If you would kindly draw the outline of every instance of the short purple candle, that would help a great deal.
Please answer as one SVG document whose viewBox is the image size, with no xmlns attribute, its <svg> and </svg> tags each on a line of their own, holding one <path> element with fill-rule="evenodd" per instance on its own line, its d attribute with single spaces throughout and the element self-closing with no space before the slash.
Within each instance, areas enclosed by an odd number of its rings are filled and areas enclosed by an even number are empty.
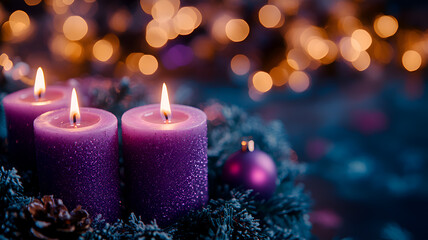
<svg viewBox="0 0 428 240">
<path fill-rule="evenodd" d="M 123 149 L 128 206 L 147 223 L 155 219 L 162 226 L 167 226 L 186 214 L 191 210 L 201 208 L 208 200 L 207 136 L 206 114 L 200 110 L 192 107 L 180 105 L 171 105 L 172 118 L 170 115 L 166 124 L 160 113 L 160 104 L 154 104 L 131 109 L 122 115 L 122 127 Z"/>
<path fill-rule="evenodd" d="M 8 132 L 8 143 L 11 156 L 18 168 L 36 170 L 33 123 L 34 119 L 43 113 L 60 108 L 64 108 L 69 106 L 70 95 L 71 89 L 67 87 L 53 86 L 48 86 L 45 93 L 42 89 L 29 88 L 18 91 L 8 95 L 3 100 L 3 104 L 5 112 Z M 43 80 L 43 89 L 44 87 L 44 79 L 42 70 L 39 67 L 37 79 Z"/>
<path fill-rule="evenodd" d="M 104 110 L 92 108 L 80 108 L 80 125 L 70 123 L 79 120 L 77 115 L 72 115 L 70 109 L 63 109 L 47 112 L 38 117 L 34 122 L 36 152 L 40 189 L 42 194 L 53 195 L 63 200 L 65 204 L 71 208 L 81 205 L 85 209 L 94 217 L 100 214 L 108 221 L 113 221 L 120 217 L 120 202 L 118 148 L 118 137 L 117 118 L 112 114 Z"/>
</svg>

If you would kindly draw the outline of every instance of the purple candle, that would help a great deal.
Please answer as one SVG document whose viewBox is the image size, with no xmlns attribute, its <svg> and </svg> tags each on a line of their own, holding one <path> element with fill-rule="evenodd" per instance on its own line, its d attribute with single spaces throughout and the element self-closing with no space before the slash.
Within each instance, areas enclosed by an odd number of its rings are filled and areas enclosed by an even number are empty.
<svg viewBox="0 0 428 240">
<path fill-rule="evenodd" d="M 207 132 L 206 115 L 201 110 L 187 106 L 179 105 L 169 105 L 166 88 L 164 84 L 161 105 L 155 104 L 134 108 L 124 113 L 122 117 L 122 131 L 125 174 L 127 190 L 127 202 L 131 210 L 142 216 L 143 222 L 149 222 L 154 219 L 162 226 L 168 225 L 186 214 L 191 210 L 202 207 L 208 201 Z"/>
<path fill-rule="evenodd" d="M 119 175 L 117 119 L 113 114 L 103 110 L 92 108 L 78 108 L 75 89 L 73 89 L 71 109 L 63 109 L 47 112 L 38 117 L 34 122 L 36 152 L 40 189 L 43 194 L 52 194 L 56 197 L 63 199 L 64 203 L 71 208 L 80 205 L 93 216 L 100 214 L 108 221 L 115 221 L 120 215 Z"/>
<path fill-rule="evenodd" d="M 38 67 L 34 88 L 27 88 L 8 95 L 3 100 L 3 104 L 5 112 L 7 125 L 9 150 L 11 154 L 11 157 L 19 168 L 24 169 L 35 169 L 36 167 L 35 159 L 34 136 L 33 123 L 34 119 L 43 113 L 68 106 L 70 97 L 70 88 L 64 87 L 55 87 L 51 86 L 45 89 L 45 83 L 42 69 Z"/>
</svg>

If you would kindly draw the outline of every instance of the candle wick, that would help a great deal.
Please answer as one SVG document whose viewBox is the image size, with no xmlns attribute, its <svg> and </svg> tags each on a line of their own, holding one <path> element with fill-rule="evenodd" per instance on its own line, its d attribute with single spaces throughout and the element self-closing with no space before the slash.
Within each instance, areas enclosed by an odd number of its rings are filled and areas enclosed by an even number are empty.
<svg viewBox="0 0 428 240">
<path fill-rule="evenodd" d="M 77 122 L 77 114 L 75 114 L 77 113 L 73 114 L 73 126 L 76 128 L 79 124 Z"/>
<path fill-rule="evenodd" d="M 165 112 L 163 112 L 163 113 L 165 117 L 165 123 L 169 123 L 172 121 L 170 121 L 167 113 Z"/>
</svg>

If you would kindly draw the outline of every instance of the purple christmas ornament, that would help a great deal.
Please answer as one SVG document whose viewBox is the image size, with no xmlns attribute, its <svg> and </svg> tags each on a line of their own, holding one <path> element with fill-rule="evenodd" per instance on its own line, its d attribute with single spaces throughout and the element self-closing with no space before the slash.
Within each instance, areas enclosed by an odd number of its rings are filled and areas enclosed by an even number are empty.
<svg viewBox="0 0 428 240">
<path fill-rule="evenodd" d="M 233 187 L 242 187 L 246 189 L 253 189 L 255 194 L 261 198 L 267 199 L 271 197 L 275 191 L 276 187 L 277 171 L 275 163 L 269 155 L 262 151 L 258 150 L 254 150 L 254 143 L 251 139 L 247 144 L 246 140 L 242 142 L 242 149 L 234 153 L 227 159 L 223 168 L 223 179 L 225 182 Z"/>
</svg>

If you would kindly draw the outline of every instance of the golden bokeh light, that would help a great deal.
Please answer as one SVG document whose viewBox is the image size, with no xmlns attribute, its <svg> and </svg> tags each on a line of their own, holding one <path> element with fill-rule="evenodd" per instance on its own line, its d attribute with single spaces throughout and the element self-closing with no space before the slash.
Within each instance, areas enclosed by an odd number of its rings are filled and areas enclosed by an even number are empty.
<svg viewBox="0 0 428 240">
<path fill-rule="evenodd" d="M 375 41 L 373 45 L 373 50 L 374 48 L 373 54 L 374 58 L 381 63 L 386 64 L 390 63 L 392 59 L 393 55 L 393 49 L 389 43 L 385 41 Z"/>
<path fill-rule="evenodd" d="M 128 55 L 125 62 L 128 69 L 133 72 L 138 72 L 139 70 L 139 62 L 140 58 L 145 54 L 138 52 L 133 52 Z"/>
<path fill-rule="evenodd" d="M 378 36 L 383 37 L 381 38 L 386 38 L 394 35 L 398 29 L 398 22 L 396 18 L 392 16 L 386 15 L 382 15 L 384 16 L 379 16 L 375 19 L 374 24 L 374 29 Z"/>
<path fill-rule="evenodd" d="M 357 29 L 361 28 L 362 24 L 360 21 L 360 20 L 353 16 L 345 16 L 338 21 L 338 28 L 343 32 L 349 35 L 350 35 Z"/>
<path fill-rule="evenodd" d="M 154 19 L 159 22 L 162 22 L 170 20 L 175 14 L 177 9 L 175 9 L 173 4 L 171 1 L 167 0 L 159 0 L 155 2 L 151 9 L 151 14 L 153 18 Z"/>
<path fill-rule="evenodd" d="M 214 55 L 216 50 L 215 49 L 215 43 L 213 39 L 207 36 L 198 36 L 192 41 L 191 45 L 193 49 L 194 55 L 201 59 L 211 59 Z"/>
<path fill-rule="evenodd" d="M 69 9 L 69 5 L 67 5 L 62 1 L 64 0 L 52 0 L 52 8 L 56 14 L 57 14 L 61 15 L 67 13 L 68 9 Z"/>
<path fill-rule="evenodd" d="M 269 3 L 279 7 L 285 14 L 289 15 L 293 15 L 297 14 L 298 11 L 302 0 L 268 0 Z"/>
<path fill-rule="evenodd" d="M 194 29 L 198 27 L 202 20 L 202 16 L 201 16 L 199 11 L 194 9 L 196 9 L 197 8 L 187 7 L 182 7 L 184 8 L 180 8 L 173 20 L 176 31 L 181 35 L 187 35 L 193 32 Z"/>
<path fill-rule="evenodd" d="M 287 62 L 289 66 L 296 70 L 302 70 L 306 69 L 309 65 L 310 64 L 310 60 L 305 54 L 302 50 L 298 49 L 291 49 L 287 54 Z"/>
<path fill-rule="evenodd" d="M 352 34 L 352 39 L 355 39 L 358 44 L 359 45 L 355 46 L 355 41 L 351 41 L 351 43 L 355 49 L 360 49 L 360 51 L 364 51 L 368 49 L 371 45 L 372 43 L 372 39 L 370 35 L 366 30 L 362 29 L 356 29 Z"/>
<path fill-rule="evenodd" d="M 238 75 L 244 75 L 248 73 L 250 69 L 251 66 L 250 61 L 248 57 L 242 54 L 238 54 L 234 56 L 231 61 L 231 68 L 234 73 Z"/>
<path fill-rule="evenodd" d="M 287 70 L 281 67 L 275 67 L 270 70 L 269 75 L 271 76 L 273 83 L 274 86 L 282 86 L 287 83 L 288 79 L 288 74 Z"/>
<path fill-rule="evenodd" d="M 308 75 L 305 72 L 301 71 L 295 71 L 289 75 L 288 84 L 291 89 L 295 92 L 300 93 L 306 91 L 309 87 L 310 83 L 310 79 Z"/>
<path fill-rule="evenodd" d="M 117 32 L 124 32 L 126 31 L 128 27 L 132 17 L 130 13 L 125 9 L 121 9 L 117 11 L 116 11 L 110 19 L 109 21 L 109 25 L 111 29 Z"/>
<path fill-rule="evenodd" d="M 273 82 L 273 81 L 270 75 L 267 73 L 263 71 L 259 71 L 255 73 L 252 78 L 252 83 L 255 89 L 260 92 L 263 93 L 267 92 L 268 91 L 272 88 Z"/>
<path fill-rule="evenodd" d="M 25 0 L 25 3 L 29 6 L 33 6 L 37 5 L 42 1 L 40 0 Z"/>
<path fill-rule="evenodd" d="M 73 62 L 78 62 L 83 59 L 81 58 L 83 55 L 83 48 L 79 43 L 75 42 L 69 42 L 65 45 L 64 52 L 64 57 L 69 60 Z"/>
<path fill-rule="evenodd" d="M 163 47 L 167 42 L 169 38 L 168 39 L 168 34 L 163 28 L 159 27 L 153 26 L 154 27 L 146 28 L 146 40 L 148 44 L 152 47 L 157 48 Z"/>
<path fill-rule="evenodd" d="M 159 22 L 155 20 L 152 20 L 147 24 L 146 28 L 146 32 L 149 31 L 150 33 L 150 29 L 155 29 L 156 32 L 158 29 L 162 29 L 167 35 L 167 40 L 170 39 L 175 39 L 179 34 L 174 25 L 174 21 L 172 20 L 161 22 Z"/>
<path fill-rule="evenodd" d="M 234 42 L 240 42 L 246 39 L 249 34 L 250 29 L 248 23 L 242 19 L 232 19 L 227 22 L 227 23 L 225 27 L 226 34 L 229 39 Z"/>
<path fill-rule="evenodd" d="M 327 55 L 321 59 L 320 60 L 321 63 L 324 64 L 329 64 L 336 60 L 338 52 L 338 49 L 336 45 L 333 41 L 329 40 L 324 40 L 324 41 L 327 45 L 329 49 Z"/>
<path fill-rule="evenodd" d="M 86 22 L 82 17 L 78 16 L 69 16 L 65 21 L 63 25 L 63 31 L 66 38 L 72 41 L 77 41 L 82 39 L 87 34 L 88 30 L 88 26 Z"/>
<path fill-rule="evenodd" d="M 280 22 L 281 24 L 282 15 L 279 9 L 274 5 L 266 4 L 268 5 L 265 5 L 260 9 L 258 14 L 260 23 L 265 27 L 268 28 L 274 28 L 279 27 L 281 26 Z"/>
<path fill-rule="evenodd" d="M 104 39 L 101 39 L 96 42 L 93 47 L 93 54 L 96 59 L 100 61 L 105 62 L 109 60 L 112 57 L 113 53 L 113 45 L 108 41 Z"/>
<path fill-rule="evenodd" d="M 230 15 L 224 14 L 220 16 L 217 16 L 212 25 L 211 32 L 212 35 L 214 39 L 220 43 L 225 44 L 229 42 L 229 40 L 226 34 L 225 27 L 226 29 L 226 25 L 231 19 Z"/>
<path fill-rule="evenodd" d="M 11 70 L 13 66 L 13 63 L 9 58 L 7 54 L 4 53 L 0 55 L 0 66 L 3 66 L 4 70 L 7 71 Z"/>
<path fill-rule="evenodd" d="M 74 0 L 62 0 L 62 2 L 66 5 L 72 5 L 74 2 Z"/>
<path fill-rule="evenodd" d="M 409 50 L 405 52 L 402 57 L 402 63 L 406 70 L 410 72 L 411 72 L 415 71 L 419 69 L 422 63 L 422 58 L 420 54 L 416 51 L 412 50 Z"/>
<path fill-rule="evenodd" d="M 12 30 L 12 34 L 15 36 L 19 36 L 26 32 L 26 30 L 28 30 L 30 26 L 30 19 L 27 13 L 21 10 L 18 10 L 14 12 L 9 16 L 9 21 L 10 29 Z"/>
<path fill-rule="evenodd" d="M 365 51 L 361 51 L 357 59 L 356 60 L 352 62 L 353 67 L 359 71 L 363 71 L 367 69 L 370 65 L 371 61 L 370 55 Z"/>
<path fill-rule="evenodd" d="M 139 68 L 142 74 L 143 73 L 145 75 L 151 75 L 156 72 L 156 71 L 158 68 L 158 62 L 156 58 L 154 56 L 150 55 L 143 55 L 139 60 Z"/>
<path fill-rule="evenodd" d="M 361 47 L 359 45 L 358 41 L 353 38 L 349 37 L 345 37 L 340 40 L 339 45 L 340 52 L 344 59 L 351 62 L 355 61 L 359 56 L 361 51 Z"/>
<path fill-rule="evenodd" d="M 323 58 L 328 54 L 329 50 L 329 47 L 326 42 L 322 39 L 318 38 L 314 37 L 316 38 L 312 38 L 309 42 L 306 49 L 307 53 L 313 58 L 317 60 L 319 60 Z"/>
</svg>

